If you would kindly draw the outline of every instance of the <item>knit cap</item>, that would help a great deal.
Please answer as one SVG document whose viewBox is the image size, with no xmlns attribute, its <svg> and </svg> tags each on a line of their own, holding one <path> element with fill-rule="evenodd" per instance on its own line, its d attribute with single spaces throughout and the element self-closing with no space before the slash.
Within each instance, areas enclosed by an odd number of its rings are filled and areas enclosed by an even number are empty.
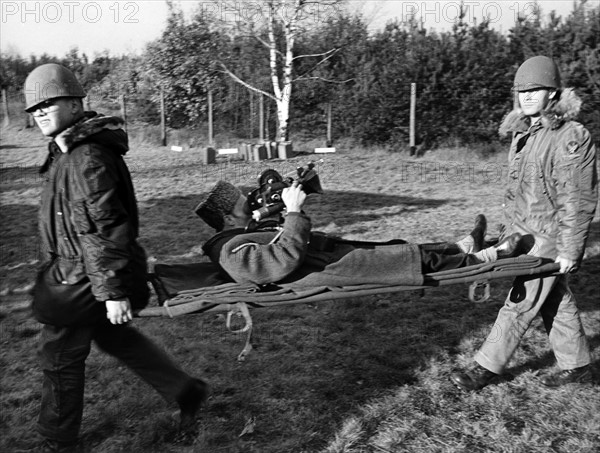
<svg viewBox="0 0 600 453">
<path fill-rule="evenodd" d="M 210 226 L 219 231 L 223 230 L 224 226 L 224 216 L 232 212 L 242 192 L 238 188 L 227 182 L 219 180 L 206 197 L 195 209 L 195 213 Z"/>
</svg>

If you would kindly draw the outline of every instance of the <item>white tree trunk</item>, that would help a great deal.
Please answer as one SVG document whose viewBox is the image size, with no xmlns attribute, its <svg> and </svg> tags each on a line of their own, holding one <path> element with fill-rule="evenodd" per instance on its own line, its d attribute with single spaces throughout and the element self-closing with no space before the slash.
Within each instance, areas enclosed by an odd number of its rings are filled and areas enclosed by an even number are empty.
<svg viewBox="0 0 600 453">
<path fill-rule="evenodd" d="M 223 67 L 230 76 L 239 83 L 248 88 L 275 100 L 277 110 L 277 141 L 287 141 L 289 137 L 289 117 L 293 84 L 295 82 L 292 77 L 294 60 L 298 58 L 322 56 L 324 61 L 331 57 L 337 50 L 333 50 L 320 54 L 298 56 L 294 57 L 294 46 L 299 27 L 299 22 L 303 20 L 303 7 L 308 4 L 306 0 L 266 0 L 267 10 L 268 15 L 267 19 L 268 41 L 260 41 L 269 49 L 269 60 L 271 84 L 273 89 L 272 95 L 267 92 L 257 88 L 242 80 L 224 66 Z M 285 48 L 283 52 L 278 50 L 275 33 L 275 25 L 278 23 L 282 25 L 285 38 Z M 319 12 L 318 6 L 321 2 L 331 8 L 341 0 L 320 0 L 313 3 Z M 230 3 L 230 9 L 235 10 L 238 3 Z"/>
<path fill-rule="evenodd" d="M 301 13 L 302 0 L 294 0 L 294 5 L 292 17 L 287 17 L 289 13 L 277 0 L 271 0 L 269 3 L 269 36 L 271 76 L 277 109 L 278 118 L 277 141 L 287 141 L 289 133 L 288 127 L 289 121 L 289 115 L 292 92 L 292 75 L 294 55 L 293 50 L 297 28 L 297 23 Z M 274 29 L 275 19 L 275 14 L 279 14 L 284 25 L 284 29 L 286 44 L 282 73 L 282 79 L 281 81 L 277 69 L 277 53 Z"/>
</svg>

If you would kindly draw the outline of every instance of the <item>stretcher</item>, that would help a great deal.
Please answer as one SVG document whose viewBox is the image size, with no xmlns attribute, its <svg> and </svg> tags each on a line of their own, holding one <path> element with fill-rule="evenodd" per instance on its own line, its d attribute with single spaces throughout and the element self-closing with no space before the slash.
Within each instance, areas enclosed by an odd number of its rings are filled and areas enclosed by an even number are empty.
<svg viewBox="0 0 600 453">
<path fill-rule="evenodd" d="M 232 332 L 247 333 L 246 343 L 237 360 L 243 360 L 252 348 L 250 341 L 252 329 L 252 320 L 249 309 L 275 307 L 293 304 L 312 303 L 416 290 L 423 290 L 443 286 L 470 283 L 469 296 L 471 301 L 479 303 L 486 301 L 490 296 L 489 281 L 497 279 L 533 276 L 538 277 L 554 274 L 559 271 L 560 265 L 552 261 L 527 255 L 425 275 L 423 285 L 419 286 L 398 284 L 385 286 L 368 284 L 349 286 L 326 286 L 299 288 L 281 287 L 275 284 L 265 285 L 243 284 L 233 283 L 224 276 L 216 265 L 210 262 L 183 264 L 154 264 L 154 268 L 150 274 L 150 280 L 158 299 L 158 305 L 145 308 L 135 313 L 139 317 L 176 317 L 193 313 L 227 312 L 226 325 L 231 330 L 231 316 L 239 312 L 245 319 L 245 327 Z"/>
</svg>

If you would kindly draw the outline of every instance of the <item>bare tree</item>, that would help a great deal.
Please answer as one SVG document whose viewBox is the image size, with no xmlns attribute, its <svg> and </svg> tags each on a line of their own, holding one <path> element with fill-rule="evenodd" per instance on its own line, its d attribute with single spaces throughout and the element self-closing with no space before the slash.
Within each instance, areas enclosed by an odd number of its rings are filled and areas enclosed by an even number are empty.
<svg viewBox="0 0 600 453">
<path fill-rule="evenodd" d="M 271 90 L 262 89 L 239 76 L 223 62 L 221 64 L 222 70 L 237 82 L 249 89 L 262 94 L 273 100 L 277 107 L 277 141 L 286 141 L 289 137 L 289 120 L 291 99 L 294 83 L 300 80 L 314 78 L 307 72 L 294 80 L 294 62 L 302 58 L 318 59 L 313 68 L 317 67 L 336 53 L 339 49 L 333 48 L 323 53 L 300 55 L 294 55 L 294 47 L 296 39 L 310 28 L 317 26 L 328 18 L 339 13 L 343 4 L 343 0 L 253 0 L 237 1 L 221 0 L 212 2 L 209 6 L 203 4 L 202 14 L 209 14 L 213 20 L 219 21 L 231 28 L 233 34 L 243 34 L 258 41 L 268 53 L 270 81 Z"/>
</svg>

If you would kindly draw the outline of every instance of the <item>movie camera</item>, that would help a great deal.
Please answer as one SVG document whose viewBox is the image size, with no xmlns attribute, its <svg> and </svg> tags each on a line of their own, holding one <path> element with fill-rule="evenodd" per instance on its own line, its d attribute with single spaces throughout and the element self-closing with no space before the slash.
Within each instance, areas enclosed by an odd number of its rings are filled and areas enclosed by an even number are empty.
<svg viewBox="0 0 600 453">
<path fill-rule="evenodd" d="M 314 193 L 322 194 L 323 192 L 314 162 L 309 162 L 306 168 L 302 167 L 298 167 L 295 172 L 295 180 L 292 173 L 281 176 L 275 169 L 268 169 L 262 172 L 258 179 L 258 188 L 249 192 L 247 197 L 249 206 L 252 213 L 253 220 L 257 222 L 281 212 L 285 207 L 281 196 L 284 189 L 291 186 L 296 181 L 302 185 L 302 190 L 308 195 Z"/>
</svg>

